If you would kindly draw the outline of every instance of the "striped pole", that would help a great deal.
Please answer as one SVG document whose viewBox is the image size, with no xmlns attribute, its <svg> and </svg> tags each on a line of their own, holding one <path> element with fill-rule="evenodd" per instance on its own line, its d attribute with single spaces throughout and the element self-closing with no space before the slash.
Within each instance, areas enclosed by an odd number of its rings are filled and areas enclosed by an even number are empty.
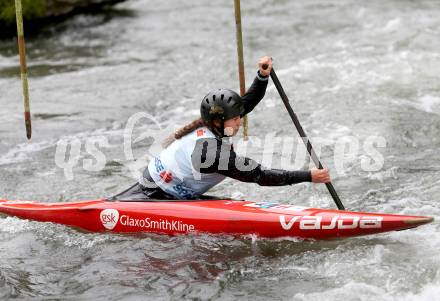
<svg viewBox="0 0 440 301">
<path fill-rule="evenodd" d="M 236 29 L 237 51 L 238 57 L 238 69 L 239 75 L 240 91 L 240 95 L 242 96 L 246 93 L 245 86 L 244 62 L 243 55 L 243 45 L 242 34 L 241 19 L 241 15 L 240 0 L 234 0 L 235 15 Z M 248 134 L 248 119 L 246 115 L 243 119 L 243 131 L 244 139 L 247 140 Z"/>
<path fill-rule="evenodd" d="M 21 0 L 15 0 L 16 13 L 17 33 L 19 53 L 21 70 L 21 77 L 23 93 L 24 101 L 24 112 L 26 131 L 26 135 L 28 139 L 31 139 L 32 132 L 29 99 L 29 93 L 27 75 L 26 56 L 24 35 L 23 24 L 22 11 L 22 7 Z"/>
</svg>

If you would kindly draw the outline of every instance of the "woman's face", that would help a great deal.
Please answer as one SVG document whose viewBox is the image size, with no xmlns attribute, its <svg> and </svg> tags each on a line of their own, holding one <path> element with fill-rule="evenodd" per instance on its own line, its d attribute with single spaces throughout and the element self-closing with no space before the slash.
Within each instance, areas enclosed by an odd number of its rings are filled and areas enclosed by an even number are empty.
<svg viewBox="0 0 440 301">
<path fill-rule="evenodd" d="M 227 136 L 232 136 L 236 135 L 239 130 L 241 124 L 241 120 L 240 116 L 235 117 L 235 118 L 224 121 L 224 134 Z"/>
</svg>

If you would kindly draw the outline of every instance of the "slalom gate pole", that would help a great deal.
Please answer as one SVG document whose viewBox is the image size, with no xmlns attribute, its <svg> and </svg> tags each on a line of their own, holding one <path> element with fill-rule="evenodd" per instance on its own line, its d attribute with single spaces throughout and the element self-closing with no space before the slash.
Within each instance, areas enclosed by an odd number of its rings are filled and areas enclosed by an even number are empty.
<svg viewBox="0 0 440 301">
<path fill-rule="evenodd" d="M 242 96 L 246 93 L 245 86 L 244 62 L 243 53 L 242 27 L 241 24 L 241 13 L 240 0 L 234 0 L 235 17 L 236 29 L 237 51 L 238 57 L 238 68 L 240 88 L 240 95 Z M 247 116 L 244 116 L 243 121 L 243 131 L 244 139 L 247 140 L 248 136 L 248 120 Z"/>
<path fill-rule="evenodd" d="M 16 15 L 17 33 L 17 37 L 19 53 L 21 70 L 21 77 L 23 94 L 24 102 L 24 115 L 25 119 L 26 135 L 28 139 L 31 139 L 32 133 L 31 119 L 29 99 L 29 93 L 27 73 L 26 56 L 24 34 L 23 26 L 22 5 L 21 0 L 15 0 Z"/>
</svg>

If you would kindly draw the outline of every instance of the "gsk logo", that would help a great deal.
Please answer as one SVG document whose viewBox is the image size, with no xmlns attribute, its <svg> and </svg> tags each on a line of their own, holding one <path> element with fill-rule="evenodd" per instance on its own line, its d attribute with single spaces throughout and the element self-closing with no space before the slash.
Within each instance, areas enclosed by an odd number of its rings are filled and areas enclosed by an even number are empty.
<svg viewBox="0 0 440 301">
<path fill-rule="evenodd" d="M 110 230 L 114 229 L 118 222 L 119 218 L 119 212 L 115 209 L 105 209 L 101 211 L 100 215 L 100 219 L 103 225 L 106 229 Z"/>
</svg>

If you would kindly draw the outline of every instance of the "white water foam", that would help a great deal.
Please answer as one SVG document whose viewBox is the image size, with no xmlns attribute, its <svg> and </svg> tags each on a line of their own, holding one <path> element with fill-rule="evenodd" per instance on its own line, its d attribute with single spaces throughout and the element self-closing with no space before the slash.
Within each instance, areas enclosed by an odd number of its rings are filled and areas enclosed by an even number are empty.
<svg viewBox="0 0 440 301">
<path fill-rule="evenodd" d="M 31 143 L 22 143 L 17 145 L 13 147 L 5 154 L 0 157 L 0 165 L 6 165 L 15 163 L 19 163 L 27 161 L 31 159 L 32 154 L 46 149 L 54 145 L 54 143 L 50 141 L 41 141 L 43 142 Z"/>
<path fill-rule="evenodd" d="M 19 219 L 14 217 L 9 217 L 9 216 L 5 218 L 0 218 L 0 231 L 5 233 L 9 233 L 13 234 L 25 232 L 31 230 L 32 228 L 30 221 L 26 220 Z"/>
<path fill-rule="evenodd" d="M 436 300 L 440 293 L 440 281 L 435 281 L 435 282 L 427 284 L 421 288 L 418 292 L 398 293 L 394 294 L 390 293 L 379 287 L 365 283 L 353 282 L 348 283 L 341 287 L 325 291 L 321 293 L 297 294 L 293 297 L 293 300 L 326 300 L 330 301 L 333 300 L 337 301 L 342 300 L 351 300 L 368 301 L 372 300 L 383 301 L 393 301 L 397 300 L 406 301 L 413 301 L 417 300 L 424 301 L 429 301 Z"/>
<path fill-rule="evenodd" d="M 419 98 L 418 99 L 418 103 L 417 107 L 422 110 L 426 112 L 440 114 L 440 97 L 429 95 L 425 95 Z"/>
</svg>

